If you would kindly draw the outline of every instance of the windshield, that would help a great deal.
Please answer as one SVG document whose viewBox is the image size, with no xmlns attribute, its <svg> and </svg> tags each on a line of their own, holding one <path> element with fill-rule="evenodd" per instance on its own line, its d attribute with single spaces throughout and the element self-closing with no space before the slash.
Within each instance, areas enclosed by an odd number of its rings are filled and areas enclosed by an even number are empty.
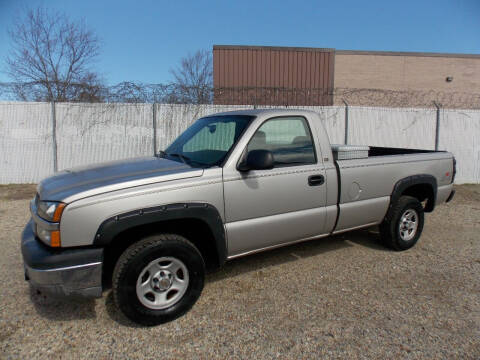
<svg viewBox="0 0 480 360">
<path fill-rule="evenodd" d="M 221 164 L 233 146 L 237 141 L 253 117 L 244 115 L 229 115 L 225 116 L 217 116 L 202 118 L 198 120 L 193 124 L 174 141 L 161 155 L 170 159 L 187 163 L 192 166 L 208 167 Z"/>
</svg>

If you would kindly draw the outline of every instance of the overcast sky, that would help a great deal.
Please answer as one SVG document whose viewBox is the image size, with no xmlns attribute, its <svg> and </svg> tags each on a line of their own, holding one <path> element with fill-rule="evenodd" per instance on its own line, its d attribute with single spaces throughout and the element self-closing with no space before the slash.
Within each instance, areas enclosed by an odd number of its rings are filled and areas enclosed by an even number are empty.
<svg viewBox="0 0 480 360">
<path fill-rule="evenodd" d="M 4 70 L 4 58 L 10 47 L 7 30 L 24 8 L 44 7 L 61 10 L 74 20 L 84 18 L 87 24 L 102 39 L 101 54 L 96 67 L 109 85 L 124 81 L 138 81 L 146 83 L 162 83 L 171 81 L 169 69 L 176 65 L 181 57 L 198 49 L 211 49 L 214 44 L 326 47 L 340 49 L 467 53 L 480 53 L 480 0 L 402 0 L 396 1 L 382 0 L 274 1 L 248 0 L 236 1 L 122 0 L 0 0 L 0 71 Z M 0 73 L 0 81 L 9 81 L 5 74 Z"/>
</svg>

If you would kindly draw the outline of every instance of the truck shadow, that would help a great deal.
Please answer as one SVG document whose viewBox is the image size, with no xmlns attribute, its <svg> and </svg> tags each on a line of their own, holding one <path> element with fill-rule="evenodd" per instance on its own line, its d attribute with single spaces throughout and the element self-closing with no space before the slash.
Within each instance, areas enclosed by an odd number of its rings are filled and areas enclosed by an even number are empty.
<svg viewBox="0 0 480 360">
<path fill-rule="evenodd" d="M 107 314 L 113 320 L 123 326 L 134 328 L 138 328 L 143 327 L 127 319 L 116 306 L 114 302 L 113 295 L 110 289 L 106 291 L 101 299 L 91 299 L 55 297 L 44 294 L 30 286 L 29 290 L 31 300 L 38 315 L 53 321 L 73 321 L 78 320 L 93 319 L 97 318 L 95 307 L 97 301 L 104 301 Z"/>
<path fill-rule="evenodd" d="M 384 245 L 381 240 L 379 231 L 378 226 L 354 231 L 343 234 L 344 239 L 353 243 L 375 250 L 388 252 L 392 251 Z"/>
<path fill-rule="evenodd" d="M 37 313 L 41 316 L 54 321 L 63 321 L 96 318 L 95 303 L 95 299 L 69 298 L 57 298 L 52 296 L 46 295 L 30 286 L 29 289 L 31 300 Z"/>
<path fill-rule="evenodd" d="M 113 296 L 113 292 L 109 289 L 105 299 L 105 305 L 108 316 L 114 321 L 123 326 L 134 328 L 144 328 L 146 327 L 135 323 L 130 320 L 116 307 Z"/>
<path fill-rule="evenodd" d="M 380 244 L 378 230 L 370 228 L 337 235 L 331 237 L 308 241 L 271 250 L 228 261 L 222 269 L 216 272 L 208 273 L 206 277 L 206 282 L 215 282 L 272 266 L 279 265 L 289 262 L 297 261 L 302 258 L 306 258 L 328 253 L 339 250 L 353 247 L 357 245 L 379 251 L 391 251 Z M 111 319 L 123 326 L 134 328 L 143 327 L 127 319 L 116 307 L 113 298 L 113 293 L 109 290 L 105 300 L 106 310 Z"/>
<path fill-rule="evenodd" d="M 345 233 L 325 238 L 321 238 L 300 243 L 290 245 L 228 261 L 221 270 L 207 274 L 206 282 L 214 282 L 246 273 L 260 270 L 267 267 L 279 265 L 290 262 L 296 261 L 302 258 L 307 258 L 351 247 L 357 245 L 379 251 L 391 251 L 381 244 L 379 237 L 378 229 L 374 228 L 369 228 Z"/>
<path fill-rule="evenodd" d="M 305 258 L 316 256 L 356 246 L 366 247 L 376 251 L 391 251 L 380 244 L 378 233 L 373 229 L 365 229 L 334 236 L 291 245 L 229 261 L 222 269 L 216 272 L 207 274 L 206 282 L 214 282 L 265 268 L 299 260 Z M 30 287 L 30 297 L 37 313 L 41 316 L 54 321 L 70 321 L 74 320 L 96 318 L 97 314 L 95 309 L 96 299 L 59 298 L 51 297 L 43 294 Z M 127 318 L 116 308 L 111 290 L 108 289 L 100 301 L 105 301 L 106 312 L 112 320 L 123 326 L 134 328 L 143 327 L 134 323 Z"/>
</svg>

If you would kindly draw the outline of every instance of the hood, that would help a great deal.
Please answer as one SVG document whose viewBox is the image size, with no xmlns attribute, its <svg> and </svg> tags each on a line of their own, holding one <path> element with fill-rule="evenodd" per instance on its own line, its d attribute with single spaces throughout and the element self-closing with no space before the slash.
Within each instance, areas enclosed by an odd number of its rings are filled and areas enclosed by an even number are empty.
<svg viewBox="0 0 480 360">
<path fill-rule="evenodd" d="M 104 163 L 82 167 L 78 167 L 62 171 L 51 177 L 45 179 L 39 184 L 37 189 L 41 200 L 60 201 L 68 203 L 82 198 L 116 190 L 155 183 L 199 176 L 203 175 L 203 169 L 193 168 L 185 164 L 162 158 L 152 157 L 144 157 Z"/>
</svg>

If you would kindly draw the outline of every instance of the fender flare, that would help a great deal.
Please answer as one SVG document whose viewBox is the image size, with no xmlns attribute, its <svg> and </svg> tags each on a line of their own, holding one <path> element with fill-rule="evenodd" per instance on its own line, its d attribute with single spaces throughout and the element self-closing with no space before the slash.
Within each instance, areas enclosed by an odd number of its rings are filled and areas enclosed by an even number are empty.
<svg viewBox="0 0 480 360">
<path fill-rule="evenodd" d="M 390 208 L 393 204 L 397 202 L 401 195 L 410 187 L 416 185 L 429 185 L 432 189 L 433 194 L 433 198 L 428 199 L 425 207 L 425 211 L 429 212 L 433 211 L 435 206 L 437 195 L 437 181 L 435 177 L 431 175 L 427 174 L 420 174 L 407 177 L 400 180 L 395 184 L 391 195 Z"/>
<path fill-rule="evenodd" d="M 118 235 L 127 230 L 138 226 L 147 225 L 170 220 L 191 219 L 197 219 L 206 223 L 210 229 L 214 238 L 219 264 L 222 265 L 225 263 L 227 256 L 226 238 L 224 225 L 219 212 L 215 207 L 207 203 L 176 203 L 166 205 L 139 209 L 114 216 L 109 218 L 102 222 L 97 231 L 92 245 L 102 247 L 109 245 Z"/>
</svg>

